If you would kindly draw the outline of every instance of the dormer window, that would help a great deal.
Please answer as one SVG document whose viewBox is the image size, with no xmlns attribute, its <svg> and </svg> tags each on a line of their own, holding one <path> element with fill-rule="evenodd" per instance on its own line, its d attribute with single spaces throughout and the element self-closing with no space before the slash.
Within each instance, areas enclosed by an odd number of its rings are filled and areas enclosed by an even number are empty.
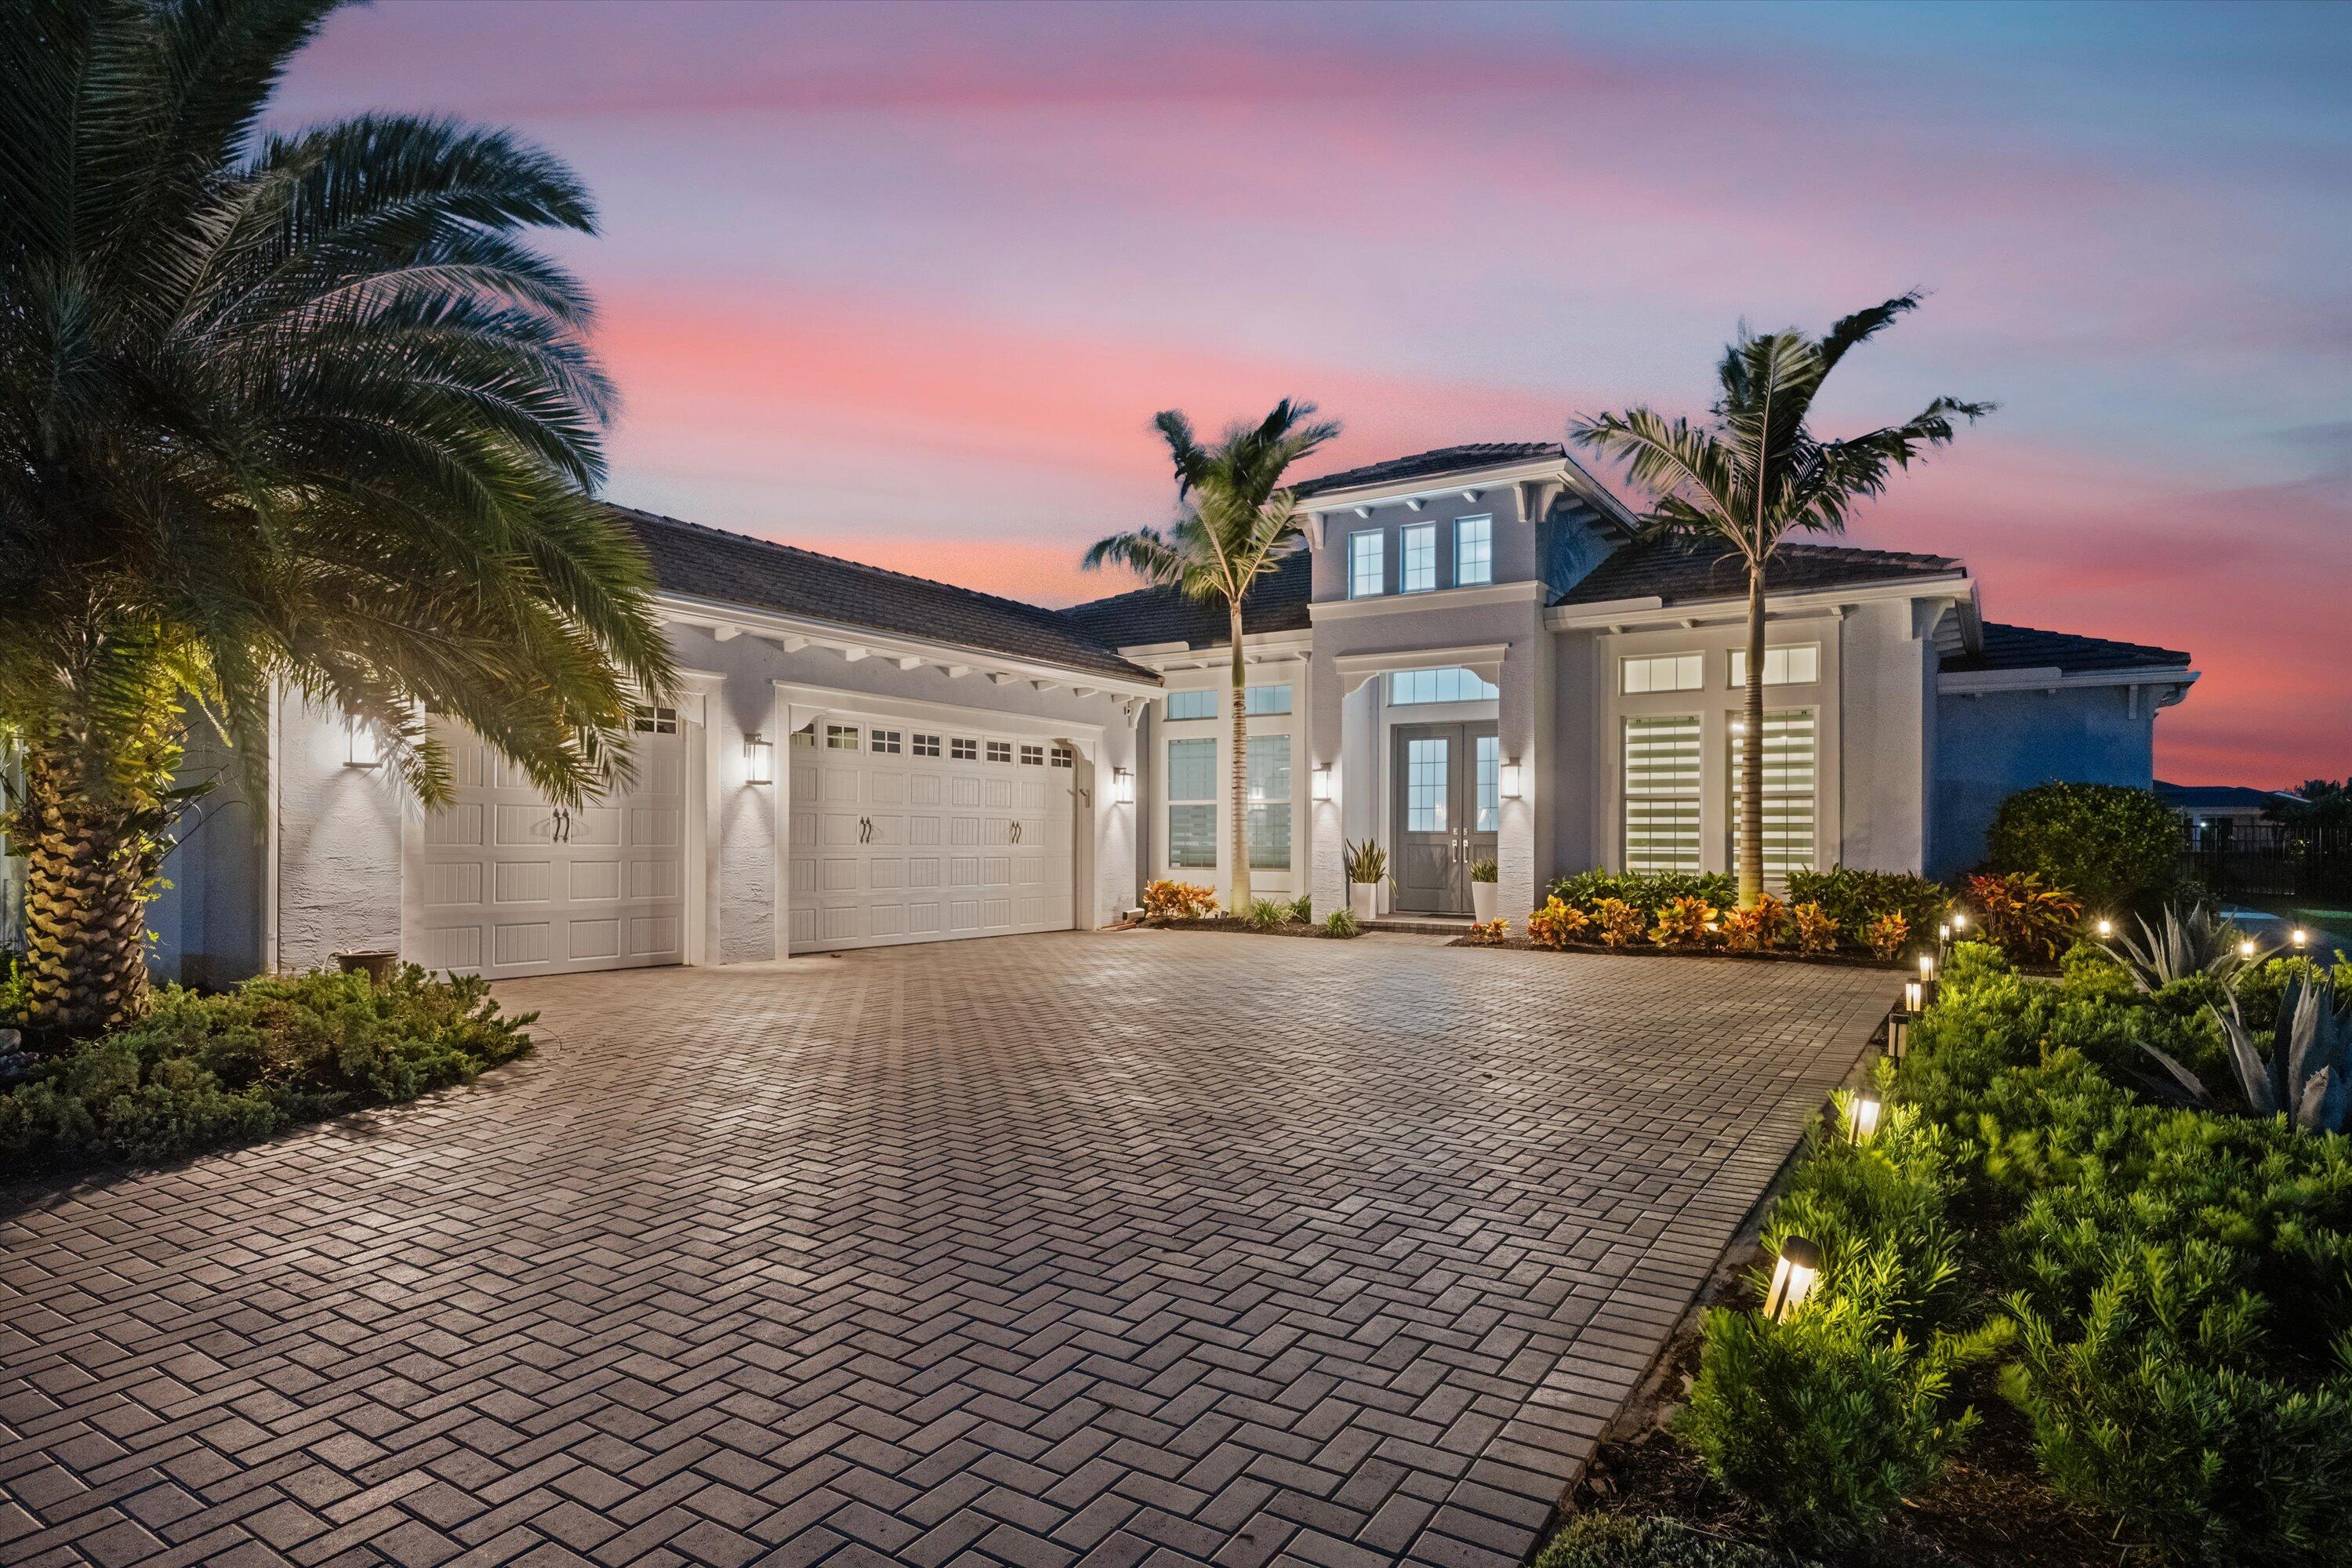
<svg viewBox="0 0 2352 1568">
<path fill-rule="evenodd" d="M 1456 586 L 1486 584 L 1492 582 L 1492 518 L 1486 516 L 1461 518 L 1454 523 L 1454 583 Z"/>
<path fill-rule="evenodd" d="M 1354 598 L 1378 596 L 1385 591 L 1385 567 L 1384 531 L 1379 529 L 1355 531 L 1349 534 L 1349 597 Z"/>
<path fill-rule="evenodd" d="M 1435 590 L 1437 584 L 1436 523 L 1405 525 L 1400 531 L 1400 591 L 1408 594 Z"/>
</svg>

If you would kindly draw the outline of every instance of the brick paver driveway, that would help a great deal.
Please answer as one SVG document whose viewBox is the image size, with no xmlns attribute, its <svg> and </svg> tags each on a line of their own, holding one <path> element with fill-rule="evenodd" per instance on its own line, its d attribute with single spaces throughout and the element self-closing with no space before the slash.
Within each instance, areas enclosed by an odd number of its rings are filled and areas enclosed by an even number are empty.
<svg viewBox="0 0 2352 1568">
<path fill-rule="evenodd" d="M 1888 980 L 1854 970 L 1479 952 L 1390 937 L 1339 943 L 1146 931 L 976 941 L 740 969 L 647 972 L 512 983 L 501 994 L 545 1013 L 543 1053 L 471 1090 L 170 1171 L 22 1195 L 0 1238 L 0 1561 L 47 1563 L 1507 1563 L 1524 1553 L 1559 1490 L 1820 1100 L 1854 1060 Z"/>
</svg>

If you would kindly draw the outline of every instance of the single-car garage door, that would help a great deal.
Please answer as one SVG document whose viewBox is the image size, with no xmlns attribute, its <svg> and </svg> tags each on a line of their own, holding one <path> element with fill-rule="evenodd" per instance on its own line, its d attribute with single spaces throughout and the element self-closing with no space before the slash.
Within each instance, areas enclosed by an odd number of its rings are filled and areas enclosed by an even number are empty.
<svg viewBox="0 0 2352 1568">
<path fill-rule="evenodd" d="M 576 809 L 553 808 L 516 768 L 456 723 L 435 722 L 452 757 L 456 797 L 448 806 L 427 815 L 410 853 L 404 945 L 409 958 L 428 967 L 499 976 L 678 963 L 684 960 L 684 727 L 672 708 L 639 708 L 636 725 L 636 782 Z"/>
<path fill-rule="evenodd" d="M 1074 922 L 1074 832 L 1077 757 L 1070 744 L 930 722 L 828 715 L 792 737 L 790 768 L 789 946 L 802 952 L 1068 929 Z"/>
</svg>

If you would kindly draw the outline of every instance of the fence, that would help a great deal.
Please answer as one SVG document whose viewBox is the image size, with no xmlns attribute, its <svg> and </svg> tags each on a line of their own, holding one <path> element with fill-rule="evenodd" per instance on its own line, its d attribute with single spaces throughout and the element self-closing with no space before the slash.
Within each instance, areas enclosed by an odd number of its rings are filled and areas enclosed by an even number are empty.
<svg viewBox="0 0 2352 1568">
<path fill-rule="evenodd" d="M 2352 900 L 2352 832 L 2327 830 L 2288 834 L 2268 833 L 2191 843 L 2184 851 L 2184 863 L 2191 874 L 2220 900 L 2275 899 Z"/>
</svg>

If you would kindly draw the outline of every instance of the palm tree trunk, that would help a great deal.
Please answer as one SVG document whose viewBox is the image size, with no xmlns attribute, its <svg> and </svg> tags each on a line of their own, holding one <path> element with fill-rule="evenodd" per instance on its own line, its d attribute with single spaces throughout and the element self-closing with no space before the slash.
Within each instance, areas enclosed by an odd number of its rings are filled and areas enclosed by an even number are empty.
<svg viewBox="0 0 2352 1568">
<path fill-rule="evenodd" d="M 1751 559 L 1741 747 L 1742 769 L 1737 877 L 1738 908 L 1754 908 L 1761 899 L 1763 876 L 1763 693 L 1766 629 L 1765 563 L 1760 555 Z"/>
<path fill-rule="evenodd" d="M 111 790 L 96 798 L 78 747 L 55 748 L 34 742 L 24 749 L 21 795 L 7 827 L 27 867 L 25 910 L 28 1025 L 36 1030 L 79 1037 L 101 1033 L 143 1012 L 150 999 L 143 909 L 152 897 L 162 847 L 155 827 L 166 779 L 150 787 Z"/>
<path fill-rule="evenodd" d="M 1231 702 L 1232 753 L 1230 768 L 1233 871 L 1230 913 L 1243 914 L 1253 899 L 1247 832 L 1246 683 L 1241 605 L 1237 600 L 1229 600 L 1229 622 L 1233 649 L 1231 668 Z"/>
</svg>

